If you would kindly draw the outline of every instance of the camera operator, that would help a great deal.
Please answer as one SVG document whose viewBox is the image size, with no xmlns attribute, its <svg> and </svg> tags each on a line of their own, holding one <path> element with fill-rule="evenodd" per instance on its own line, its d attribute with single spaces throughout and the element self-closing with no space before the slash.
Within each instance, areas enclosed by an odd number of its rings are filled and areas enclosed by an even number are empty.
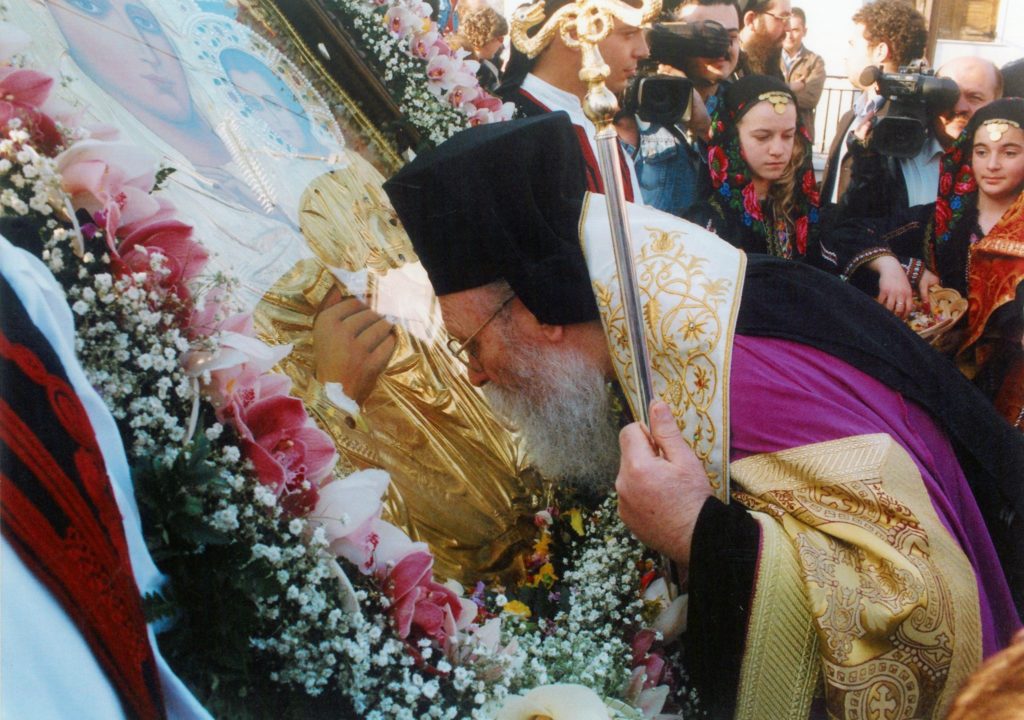
<svg viewBox="0 0 1024 720">
<path fill-rule="evenodd" d="M 706 141 L 710 122 L 709 113 L 718 101 L 721 84 L 734 70 L 739 54 L 739 9 L 733 0 L 689 0 L 649 33 L 652 63 L 657 63 L 657 74 L 653 79 L 641 78 L 651 92 L 641 94 L 635 91 L 628 93 L 617 126 L 621 137 L 633 155 L 640 187 L 646 204 L 682 217 L 695 201 L 706 171 Z M 679 84 L 672 86 L 671 77 L 678 78 Z"/>
<path fill-rule="evenodd" d="M 900 0 L 876 0 L 863 6 L 853 17 L 854 26 L 846 59 L 848 75 L 851 82 L 862 90 L 852 110 L 840 118 L 836 136 L 829 153 L 822 182 L 821 193 L 823 200 L 838 204 L 838 214 L 845 216 L 883 216 L 911 204 L 903 166 L 911 164 L 876 155 L 866 158 L 864 144 L 872 120 L 885 101 L 873 84 L 862 85 L 864 70 L 870 66 L 881 67 L 885 73 L 894 73 L 923 55 L 927 39 L 927 29 L 923 16 Z M 931 143 L 927 143 L 919 158 L 912 159 L 918 165 L 927 165 L 933 156 Z M 939 178 L 936 164 L 935 181 L 930 184 L 933 194 Z M 856 172 L 852 166 L 856 157 L 859 161 Z M 865 192 L 868 183 L 872 183 L 870 192 Z"/>
<path fill-rule="evenodd" d="M 1003 80 L 1002 73 L 991 61 L 971 56 L 963 56 L 950 59 L 939 68 L 935 75 L 952 79 L 957 84 L 959 91 L 957 103 L 938 116 L 936 126 L 937 137 L 944 146 L 951 144 L 964 130 L 976 111 L 991 102 L 1003 96 Z"/>
</svg>

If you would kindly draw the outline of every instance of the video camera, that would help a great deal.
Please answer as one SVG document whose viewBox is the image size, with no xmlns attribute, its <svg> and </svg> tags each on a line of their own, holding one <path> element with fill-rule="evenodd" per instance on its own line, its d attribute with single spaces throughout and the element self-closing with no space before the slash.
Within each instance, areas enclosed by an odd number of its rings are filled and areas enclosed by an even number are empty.
<svg viewBox="0 0 1024 720">
<path fill-rule="evenodd" d="M 682 77 L 659 74 L 635 78 L 627 88 L 623 106 L 624 111 L 636 115 L 643 121 L 671 127 L 677 123 L 688 121 L 693 88 L 691 81 Z"/>
<path fill-rule="evenodd" d="M 668 22 L 655 24 L 647 37 L 650 48 L 649 62 L 669 65 L 682 71 L 686 58 L 699 57 L 719 57 L 728 54 L 731 42 L 729 34 L 721 24 L 713 21 L 691 22 Z M 636 77 L 627 88 L 623 104 L 624 111 L 637 115 L 644 121 L 671 127 L 688 119 L 693 88 L 692 81 L 682 77 L 658 74 Z"/>
<path fill-rule="evenodd" d="M 952 79 L 935 77 L 934 71 L 924 69 L 919 65 L 911 65 L 894 74 L 884 73 L 879 67 L 867 67 L 860 77 L 861 86 L 866 87 L 877 84 L 880 94 L 887 99 L 881 110 L 876 114 L 868 145 L 870 149 L 881 154 L 898 158 L 913 158 L 923 147 L 935 117 L 953 107 L 959 98 L 959 87 Z"/>
<path fill-rule="evenodd" d="M 650 49 L 649 59 L 654 62 L 669 65 L 681 71 L 685 71 L 684 64 L 686 59 L 698 57 L 719 58 L 729 54 L 731 40 L 727 30 L 719 23 L 712 21 L 699 21 L 697 22 L 667 22 L 655 24 L 649 32 L 647 38 Z"/>
</svg>

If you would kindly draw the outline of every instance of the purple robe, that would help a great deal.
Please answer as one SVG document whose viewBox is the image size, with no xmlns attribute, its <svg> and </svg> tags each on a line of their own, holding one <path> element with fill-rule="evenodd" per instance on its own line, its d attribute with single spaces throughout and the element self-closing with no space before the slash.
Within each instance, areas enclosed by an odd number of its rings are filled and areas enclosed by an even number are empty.
<svg viewBox="0 0 1024 720">
<path fill-rule="evenodd" d="M 984 654 L 986 658 L 1006 646 L 1020 625 L 1006 580 L 984 522 L 949 440 L 928 413 L 885 385 L 835 357 L 808 346 L 780 339 L 736 335 L 733 349 L 730 392 L 731 460 L 737 460 L 753 454 L 775 452 L 795 447 L 864 434 L 887 433 L 907 451 L 917 464 L 939 519 L 958 542 L 974 568 L 978 587 Z M 774 417 L 791 419 L 789 423 L 773 421 Z"/>
</svg>

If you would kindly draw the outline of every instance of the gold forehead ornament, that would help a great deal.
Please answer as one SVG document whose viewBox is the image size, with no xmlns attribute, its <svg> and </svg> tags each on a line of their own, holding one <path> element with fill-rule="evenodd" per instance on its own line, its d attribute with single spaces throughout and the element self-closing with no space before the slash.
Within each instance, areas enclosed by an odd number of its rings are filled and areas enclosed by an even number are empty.
<svg viewBox="0 0 1024 720">
<path fill-rule="evenodd" d="M 981 127 L 987 130 L 991 142 L 998 142 L 1011 127 L 1017 128 L 1021 127 L 1019 123 L 1015 121 L 1006 119 L 991 119 L 983 122 Z"/>
<path fill-rule="evenodd" d="M 788 104 L 792 102 L 792 98 L 786 93 L 779 91 L 769 91 L 758 96 L 758 101 L 766 101 L 772 104 L 775 112 L 780 115 L 784 113 Z"/>
</svg>

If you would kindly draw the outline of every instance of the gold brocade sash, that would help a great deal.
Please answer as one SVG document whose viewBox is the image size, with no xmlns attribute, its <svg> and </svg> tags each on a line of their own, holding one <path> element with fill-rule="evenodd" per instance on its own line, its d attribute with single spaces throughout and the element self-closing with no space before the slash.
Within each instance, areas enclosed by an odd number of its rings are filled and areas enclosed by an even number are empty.
<svg viewBox="0 0 1024 720">
<path fill-rule="evenodd" d="M 745 254 L 706 230 L 674 216 L 641 205 L 627 204 L 650 360 L 654 393 L 670 405 L 682 433 L 702 462 L 718 499 L 729 502 L 728 457 L 729 448 L 728 397 L 732 342 L 745 270 Z M 604 195 L 587 193 L 580 219 L 580 238 L 617 377 L 636 418 L 639 401 L 636 378 L 627 344 L 628 331 L 622 305 L 616 265 L 610 239 L 606 199 Z"/>
<path fill-rule="evenodd" d="M 829 718 L 876 718 L 890 720 L 943 717 L 956 690 L 981 660 L 981 630 L 976 578 L 968 559 L 938 518 L 915 463 L 887 434 L 858 436 L 745 458 L 730 465 L 735 499 L 750 509 L 762 527 L 762 542 L 737 704 L 737 718 L 807 718 L 817 679 L 822 678 Z"/>
</svg>

